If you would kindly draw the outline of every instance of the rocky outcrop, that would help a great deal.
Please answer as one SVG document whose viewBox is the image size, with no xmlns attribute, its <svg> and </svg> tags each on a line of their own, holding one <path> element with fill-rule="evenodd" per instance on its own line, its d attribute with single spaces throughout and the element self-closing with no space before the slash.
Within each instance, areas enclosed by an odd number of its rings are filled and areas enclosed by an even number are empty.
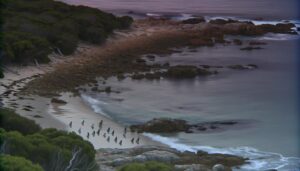
<svg viewBox="0 0 300 171">
<path fill-rule="evenodd" d="M 61 104 L 62 105 L 67 104 L 67 102 L 63 100 L 56 98 L 52 98 L 51 101 L 51 103 Z"/>
<path fill-rule="evenodd" d="M 293 34 L 297 34 L 296 32 L 291 29 L 294 27 L 295 27 L 295 25 L 291 23 L 281 23 L 274 25 L 270 24 L 266 24 L 258 25 L 257 27 L 266 33 L 269 32 L 276 33 Z"/>
<path fill-rule="evenodd" d="M 251 124 L 247 121 L 238 120 L 220 121 L 207 122 L 203 122 L 195 124 L 191 124 L 187 122 L 184 120 L 177 119 L 163 118 L 155 118 L 143 124 L 131 125 L 130 127 L 132 131 L 136 131 L 140 133 L 142 132 L 159 133 L 175 133 L 179 132 L 192 133 L 211 132 L 215 132 L 224 131 L 228 129 L 235 129 L 236 127 L 240 127 Z"/>
<path fill-rule="evenodd" d="M 137 162 L 142 163 L 150 161 L 156 161 L 170 164 L 174 166 L 174 170 L 181 171 L 213 171 L 216 166 L 220 167 L 221 165 L 227 170 L 231 170 L 230 168 L 235 166 L 239 166 L 245 163 L 246 159 L 237 156 L 222 154 L 209 154 L 202 151 L 198 151 L 197 153 L 189 152 L 180 152 L 175 149 L 163 146 L 142 146 L 138 147 L 125 149 L 99 149 L 96 154 L 96 161 L 102 171 L 112 171 L 121 166 L 131 163 Z"/>
<path fill-rule="evenodd" d="M 264 49 L 262 47 L 256 46 L 249 46 L 245 47 L 239 49 L 245 51 L 259 50 Z"/>
<path fill-rule="evenodd" d="M 257 65 L 253 64 L 250 64 L 246 65 L 231 65 L 227 67 L 231 69 L 242 70 L 256 69 L 259 67 Z"/>
<path fill-rule="evenodd" d="M 199 68 L 195 66 L 189 65 L 176 65 L 178 66 L 174 66 L 170 67 L 166 73 L 166 77 L 177 78 L 193 78 L 197 76 L 207 76 L 205 75 L 217 74 L 214 72 L 212 72 L 206 69 Z"/>
<path fill-rule="evenodd" d="M 267 43 L 266 42 L 258 41 L 251 41 L 250 40 L 249 45 L 253 46 L 256 45 L 266 45 Z"/>
<path fill-rule="evenodd" d="M 162 118 L 156 119 L 156 118 L 154 119 L 149 121 L 143 124 L 139 125 L 133 125 L 130 127 L 132 131 L 144 132 L 159 133 L 166 132 L 164 133 L 180 132 L 184 132 L 188 130 L 189 128 L 189 126 L 186 121 L 177 119 L 172 119 Z"/>
<path fill-rule="evenodd" d="M 187 19 L 182 21 L 183 24 L 196 24 L 200 23 L 205 22 L 205 21 L 204 17 L 196 17 L 198 18 L 193 18 Z"/>
</svg>

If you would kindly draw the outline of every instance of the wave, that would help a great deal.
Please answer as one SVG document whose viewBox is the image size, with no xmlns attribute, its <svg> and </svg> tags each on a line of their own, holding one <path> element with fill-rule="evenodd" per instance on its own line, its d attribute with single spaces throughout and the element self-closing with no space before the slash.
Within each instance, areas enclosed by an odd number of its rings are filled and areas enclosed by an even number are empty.
<svg viewBox="0 0 300 171">
<path fill-rule="evenodd" d="M 192 146 L 180 143 L 178 139 L 174 138 L 164 137 L 159 135 L 148 133 L 144 133 L 144 135 L 150 138 L 155 141 L 165 144 L 172 148 L 176 149 L 183 152 L 184 151 L 196 152 L 199 150 L 207 152 L 211 154 L 215 153 L 235 155 L 243 157 L 249 159 L 250 163 L 242 166 L 239 168 L 235 168 L 232 170 L 239 171 L 258 171 L 262 170 L 275 169 L 279 171 L 299 171 L 300 165 L 300 159 L 293 157 L 284 157 L 283 155 L 276 153 L 266 152 L 260 151 L 254 148 L 250 147 L 237 147 L 223 148 L 219 148 L 208 146 Z"/>
<path fill-rule="evenodd" d="M 97 113 L 105 116 L 109 118 L 112 118 L 104 112 L 101 107 L 101 105 L 105 105 L 108 104 L 99 100 L 84 94 L 81 94 L 81 97 L 85 103 L 93 109 L 93 111 Z"/>
</svg>

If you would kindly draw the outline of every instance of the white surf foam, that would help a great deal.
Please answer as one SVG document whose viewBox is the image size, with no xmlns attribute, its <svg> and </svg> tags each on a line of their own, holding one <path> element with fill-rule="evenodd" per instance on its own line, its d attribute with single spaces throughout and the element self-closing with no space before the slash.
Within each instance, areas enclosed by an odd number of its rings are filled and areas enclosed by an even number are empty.
<svg viewBox="0 0 300 171">
<path fill-rule="evenodd" d="M 85 103 L 93 109 L 93 111 L 97 113 L 105 116 L 110 118 L 110 116 L 105 113 L 102 109 L 101 107 L 102 105 L 106 105 L 106 103 L 104 102 L 89 96 L 84 94 L 81 94 L 81 97 Z"/>
<path fill-rule="evenodd" d="M 223 148 L 219 148 L 208 146 L 192 146 L 180 143 L 178 139 L 173 138 L 165 137 L 159 135 L 148 133 L 144 133 L 144 135 L 154 140 L 162 143 L 167 145 L 180 151 L 185 151 L 196 152 L 200 150 L 210 153 L 210 154 L 215 153 L 228 154 L 235 155 L 247 158 L 249 158 L 250 163 L 243 166 L 239 168 L 233 168 L 237 171 L 243 170 L 241 171 L 258 171 L 270 169 L 276 169 L 279 171 L 300 171 L 300 159 L 292 157 L 285 157 L 280 154 L 260 151 L 254 148 L 250 147 L 237 147 Z"/>
<path fill-rule="evenodd" d="M 257 38 L 259 40 L 269 40 L 278 41 L 293 40 L 299 39 L 300 37 L 299 35 L 283 34 L 268 33 L 262 36 Z"/>
</svg>

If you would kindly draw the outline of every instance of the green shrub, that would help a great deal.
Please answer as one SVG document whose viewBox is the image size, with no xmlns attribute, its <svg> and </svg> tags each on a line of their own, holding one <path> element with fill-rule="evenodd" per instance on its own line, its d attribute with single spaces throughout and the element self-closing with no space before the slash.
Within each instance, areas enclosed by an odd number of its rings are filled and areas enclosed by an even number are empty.
<svg viewBox="0 0 300 171">
<path fill-rule="evenodd" d="M 0 170 L 3 171 L 43 171 L 43 170 L 38 164 L 34 164 L 30 161 L 25 159 L 26 158 L 13 156 L 7 155 L 0 155 Z"/>
<path fill-rule="evenodd" d="M 18 131 L 25 135 L 30 134 L 32 134 L 40 131 L 41 130 L 40 126 L 35 123 L 34 121 L 20 116 L 13 111 L 8 109 L 0 108 L 0 118 L 1 122 L 0 123 L 0 127 L 6 130 L 7 131 Z"/>
<path fill-rule="evenodd" d="M 1 108 L 0 113 L 1 124 L 0 135 L 1 153 L 26 158 L 34 163 L 38 163 L 45 171 L 51 171 L 58 167 L 62 168 L 62 170 L 70 169 L 79 170 L 89 170 L 93 171 L 98 169 L 95 159 L 95 151 L 92 144 L 74 133 L 70 133 L 53 129 L 42 129 L 31 120 L 25 118 L 18 115 L 11 110 Z"/>
<path fill-rule="evenodd" d="M 84 141 L 81 137 L 73 133 L 69 133 L 52 129 L 46 129 L 42 131 L 34 134 L 26 135 L 25 136 L 18 132 L 14 131 L 7 132 L 3 130 L 1 132 L 1 139 L 3 144 L 2 149 L 5 154 L 22 157 L 28 159 L 33 162 L 41 165 L 44 170 L 49 171 L 55 170 L 56 166 L 64 169 L 68 168 L 68 167 L 73 157 L 74 161 L 71 166 L 73 169 L 82 170 L 84 171 L 86 168 L 90 168 L 90 170 L 97 170 L 97 166 L 95 160 L 95 151 L 92 145 L 88 141 Z"/>
<path fill-rule="evenodd" d="M 164 163 L 152 161 L 151 162 L 141 163 L 133 163 L 125 165 L 118 169 L 118 171 L 172 171 L 173 169 L 174 168 L 170 165 Z"/>
<path fill-rule="evenodd" d="M 23 63 L 33 62 L 35 58 L 40 62 L 49 62 L 48 56 L 52 50 L 59 48 L 63 54 L 68 55 L 74 52 L 79 41 L 85 41 L 89 43 L 98 44 L 103 42 L 114 29 L 128 28 L 133 20 L 129 17 L 117 17 L 111 14 L 103 12 L 97 9 L 83 6 L 72 6 L 61 2 L 50 0 L 31 0 L 29 3 L 28 0 L 9 0 L 5 2 L 5 7 L 3 11 L 4 25 L 3 23 L 4 40 L 5 44 L 3 47 L 4 62 Z"/>
</svg>

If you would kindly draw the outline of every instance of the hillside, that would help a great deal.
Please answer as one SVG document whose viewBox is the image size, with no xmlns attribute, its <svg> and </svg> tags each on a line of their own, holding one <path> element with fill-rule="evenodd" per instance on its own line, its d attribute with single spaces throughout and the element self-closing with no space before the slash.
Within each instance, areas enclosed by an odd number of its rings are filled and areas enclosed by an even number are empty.
<svg viewBox="0 0 300 171">
<path fill-rule="evenodd" d="M 93 44 L 102 44 L 108 36 L 110 34 L 116 29 L 123 29 L 129 27 L 132 21 L 131 17 L 117 17 L 111 14 L 103 12 L 97 9 L 83 6 L 72 6 L 64 3 L 51 0 L 6 0 L 1 2 L 3 6 L 2 9 L 3 24 L 1 24 L 3 32 L 2 49 L 2 63 L 5 64 L 9 63 L 26 64 L 37 61 L 42 63 L 49 62 L 48 55 L 52 52 L 62 53 L 64 55 L 72 54 L 80 41 L 82 41 Z"/>
</svg>

